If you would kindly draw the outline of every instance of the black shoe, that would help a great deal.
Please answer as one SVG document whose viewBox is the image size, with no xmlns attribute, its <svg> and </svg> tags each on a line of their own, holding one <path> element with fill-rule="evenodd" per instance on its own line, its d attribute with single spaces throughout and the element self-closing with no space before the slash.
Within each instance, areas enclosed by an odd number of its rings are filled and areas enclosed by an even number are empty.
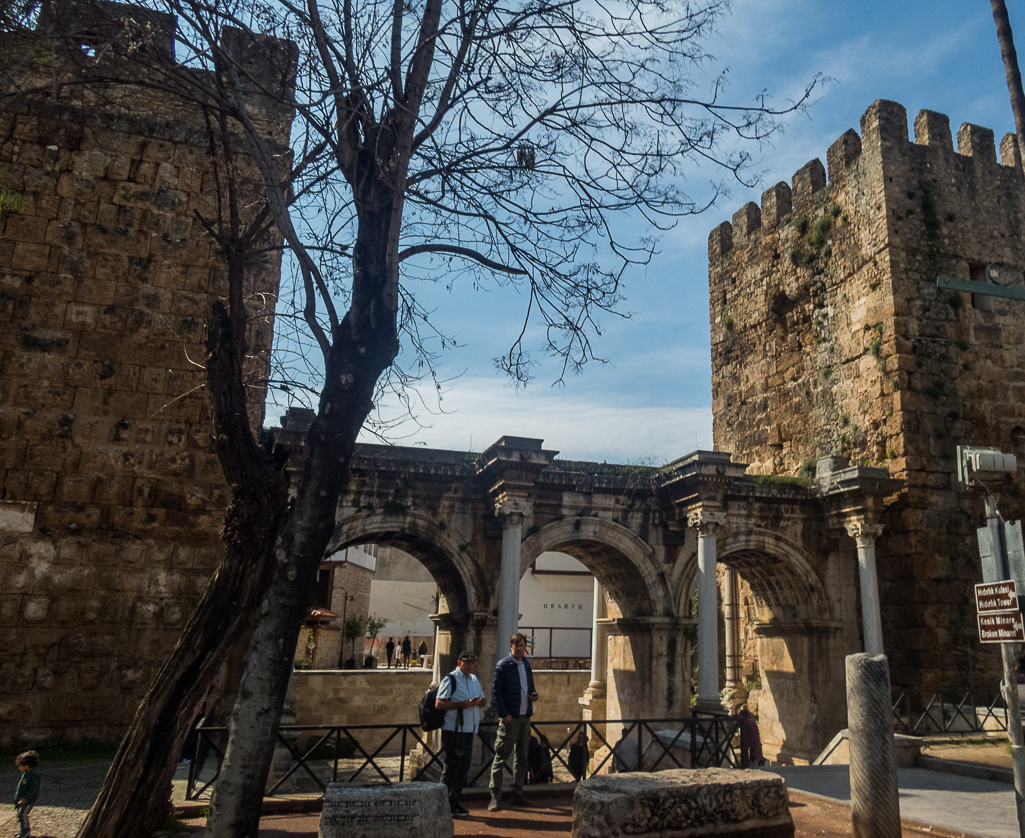
<svg viewBox="0 0 1025 838">
<path fill-rule="evenodd" d="M 464 808 L 460 805 L 456 804 L 451 807 L 451 813 L 453 818 L 464 818 L 470 816 L 470 812 Z"/>
<path fill-rule="evenodd" d="M 529 801 L 522 793 L 517 793 L 513 795 L 511 801 L 514 806 L 526 807 L 530 805 Z"/>
</svg>

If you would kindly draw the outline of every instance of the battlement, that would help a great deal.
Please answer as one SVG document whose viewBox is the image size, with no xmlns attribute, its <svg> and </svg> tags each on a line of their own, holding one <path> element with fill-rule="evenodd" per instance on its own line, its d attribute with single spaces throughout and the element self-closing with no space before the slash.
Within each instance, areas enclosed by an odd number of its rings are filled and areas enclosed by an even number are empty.
<svg viewBox="0 0 1025 838">
<path fill-rule="evenodd" d="M 794 173 L 790 184 L 780 181 L 761 195 L 761 206 L 752 201 L 739 209 L 729 221 L 721 223 L 710 232 L 708 243 L 709 262 L 714 263 L 736 247 L 747 246 L 763 229 L 770 230 L 783 224 L 792 216 L 810 216 L 837 196 L 862 161 L 863 154 L 870 154 L 881 166 L 908 165 L 912 156 L 924 154 L 946 159 L 946 168 L 952 170 L 956 181 L 952 189 L 968 189 L 981 178 L 1006 176 L 1016 178 L 1018 189 L 1022 190 L 1021 154 L 1015 134 L 1007 133 L 1001 140 L 999 166 L 997 160 L 994 133 L 991 129 L 967 123 L 962 124 L 957 133 L 957 153 L 953 148 L 949 117 L 930 110 L 921 110 L 914 121 L 914 142 L 909 141 L 906 110 L 902 105 L 888 100 L 876 100 L 860 119 L 861 135 L 850 128 L 829 146 L 825 166 L 816 158 Z"/>
<path fill-rule="evenodd" d="M 57 19 L 41 17 L 40 28 L 48 27 L 60 33 L 67 43 L 92 52 L 109 51 L 115 56 L 166 67 L 177 66 L 176 47 L 178 16 L 135 5 L 104 0 L 85 3 L 71 1 L 66 7 L 58 3 L 54 13 Z M 231 62 L 239 72 L 245 90 L 250 93 L 261 92 L 287 102 L 292 95 L 298 58 L 298 47 L 293 41 L 257 34 L 226 26 L 221 31 L 220 51 L 215 53 L 218 70 L 224 71 Z"/>
</svg>

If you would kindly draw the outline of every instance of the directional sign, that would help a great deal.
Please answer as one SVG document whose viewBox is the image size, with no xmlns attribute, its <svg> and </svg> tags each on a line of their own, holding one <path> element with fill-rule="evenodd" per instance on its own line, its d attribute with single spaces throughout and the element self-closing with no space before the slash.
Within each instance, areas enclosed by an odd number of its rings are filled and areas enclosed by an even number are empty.
<svg viewBox="0 0 1025 838">
<path fill-rule="evenodd" d="M 999 582 L 985 583 L 975 585 L 975 592 L 977 604 L 977 609 L 980 614 L 991 612 L 1018 611 L 1018 601 L 1016 589 L 1016 584 L 1013 579 Z"/>
<path fill-rule="evenodd" d="M 981 643 L 1004 643 L 1025 642 L 1025 623 L 1020 612 L 1005 612 L 979 613 L 978 618 L 979 635 Z"/>
</svg>

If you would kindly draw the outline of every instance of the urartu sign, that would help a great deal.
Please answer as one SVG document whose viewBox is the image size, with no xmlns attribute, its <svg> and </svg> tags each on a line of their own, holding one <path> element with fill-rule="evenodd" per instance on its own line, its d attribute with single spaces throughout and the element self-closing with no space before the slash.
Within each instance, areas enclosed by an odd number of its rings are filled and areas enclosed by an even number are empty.
<svg viewBox="0 0 1025 838">
<path fill-rule="evenodd" d="M 1014 580 L 1006 580 L 1006 581 L 977 584 L 975 588 L 978 613 L 1005 611 L 1018 611 L 1018 601 L 1016 589 L 1016 584 Z"/>
<path fill-rule="evenodd" d="M 1020 612 L 1005 611 L 1001 612 L 982 613 L 978 614 L 978 622 L 980 641 L 984 643 L 1002 643 L 1025 642 L 1025 623 Z"/>
</svg>

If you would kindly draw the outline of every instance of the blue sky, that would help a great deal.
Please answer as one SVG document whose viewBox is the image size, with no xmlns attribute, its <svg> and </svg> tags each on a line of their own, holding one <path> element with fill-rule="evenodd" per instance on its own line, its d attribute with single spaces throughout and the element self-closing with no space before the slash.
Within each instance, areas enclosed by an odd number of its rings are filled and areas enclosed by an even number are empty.
<svg viewBox="0 0 1025 838">
<path fill-rule="evenodd" d="M 461 346 L 442 353 L 437 365 L 443 380 L 440 406 L 431 383 L 424 385 L 417 419 L 389 433 L 394 443 L 479 451 L 505 434 L 541 438 L 565 458 L 660 464 L 712 444 L 706 240 L 710 230 L 773 183 L 790 179 L 794 171 L 816 156 L 824 161 L 828 145 L 850 127 L 859 130 L 860 116 L 876 98 L 890 99 L 905 105 L 911 121 L 924 108 L 948 114 L 953 132 L 965 121 L 993 128 L 998 139 L 1014 127 L 989 3 L 984 0 L 915 0 L 911 2 L 818 3 L 811 0 L 734 0 L 731 10 L 705 45 L 713 56 L 697 85 L 706 87 L 726 67 L 733 100 L 747 103 L 765 89 L 777 105 L 797 96 L 816 73 L 828 78 L 805 113 L 792 116 L 771 143 L 754 149 L 752 172 L 763 179 L 753 190 L 737 186 L 706 214 L 686 219 L 660 239 L 660 253 L 648 267 L 629 273 L 625 280 L 627 320 L 605 316 L 595 350 L 610 363 L 587 365 L 583 373 L 553 387 L 560 370 L 554 362 L 538 366 L 534 382 L 524 389 L 514 389 L 492 363 L 516 337 L 525 300 L 510 289 L 474 293 L 465 282 L 448 293 L 439 287 L 431 302 L 441 329 L 455 335 Z M 1025 50 L 1025 12 L 1018 4 L 1009 10 L 1020 50 Z M 694 198 L 703 195 L 706 177 L 698 169 L 682 185 Z M 270 407 L 267 422 L 273 423 L 281 410 Z M 385 402 L 381 411 L 393 416 L 397 409 Z"/>
</svg>

